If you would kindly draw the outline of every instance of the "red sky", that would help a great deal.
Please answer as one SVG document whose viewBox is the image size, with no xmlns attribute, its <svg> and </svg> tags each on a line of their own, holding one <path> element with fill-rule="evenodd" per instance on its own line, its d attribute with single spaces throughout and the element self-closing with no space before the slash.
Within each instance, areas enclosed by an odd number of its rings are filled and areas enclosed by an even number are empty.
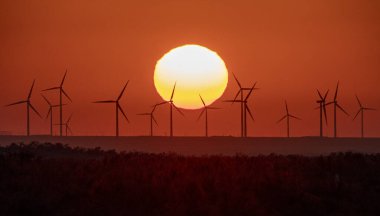
<svg viewBox="0 0 380 216">
<path fill-rule="evenodd" d="M 248 123 L 250 136 L 285 136 L 285 125 L 274 123 L 284 115 L 284 99 L 288 101 L 290 111 L 304 120 L 292 122 L 292 134 L 296 136 L 313 136 L 318 134 L 318 111 L 314 109 L 317 97 L 316 89 L 333 91 L 338 79 L 341 83 L 339 102 L 353 116 L 358 109 L 355 94 L 359 95 L 364 105 L 380 109 L 380 2 L 365 0 L 292 0 L 286 1 L 278 0 L 254 1 L 196 0 L 192 1 L 174 0 L 129 1 L 69 0 L 41 0 L 37 1 L 1 0 L 0 8 L 0 104 L 4 105 L 25 98 L 32 82 L 36 77 L 36 86 L 32 99 L 33 103 L 45 116 L 48 108 L 39 94 L 41 89 L 58 85 L 67 67 L 68 73 L 65 88 L 75 102 L 65 109 L 64 117 L 73 112 L 72 127 L 76 135 L 114 135 L 114 106 L 91 104 L 95 100 L 116 98 L 126 80 L 131 80 L 121 104 L 129 115 L 131 125 L 121 119 L 121 135 L 140 135 L 148 133 L 148 119 L 135 114 L 148 111 L 151 105 L 162 100 L 154 89 L 153 74 L 156 61 L 170 49 L 185 44 L 200 44 L 217 52 L 224 60 L 229 71 L 235 73 L 244 85 L 250 85 L 257 81 L 260 88 L 251 98 L 250 105 L 257 121 Z M 210 135 L 239 135 L 239 106 L 222 103 L 223 99 L 230 99 L 238 89 L 230 73 L 228 86 L 224 95 L 214 105 L 225 109 L 210 112 Z M 25 133 L 25 109 L 23 105 L 15 107 L 0 107 L 0 130 L 20 134 Z M 203 135 L 203 121 L 195 121 L 200 111 L 185 111 L 186 117 L 174 114 L 175 135 Z M 359 136 L 359 122 L 338 113 L 338 133 L 342 136 Z M 366 113 L 366 136 L 380 136 L 380 111 Z M 162 135 L 169 133 L 168 107 L 163 107 L 156 113 L 160 126 L 156 131 Z M 36 118 L 32 113 L 32 133 L 49 133 L 49 122 Z M 326 133 L 332 135 L 332 106 L 328 109 L 329 123 Z M 47 95 L 51 100 L 56 98 L 53 92 Z"/>
</svg>

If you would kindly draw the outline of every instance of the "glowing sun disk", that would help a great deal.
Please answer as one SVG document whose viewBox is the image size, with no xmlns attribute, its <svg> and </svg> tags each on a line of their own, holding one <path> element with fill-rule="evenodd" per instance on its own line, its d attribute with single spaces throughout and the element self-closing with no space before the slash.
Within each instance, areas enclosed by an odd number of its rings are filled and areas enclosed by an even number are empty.
<svg viewBox="0 0 380 216">
<path fill-rule="evenodd" d="M 222 95 L 227 85 L 228 79 L 228 72 L 224 62 L 218 54 L 204 47 L 197 45 L 185 45 L 171 50 L 162 57 L 156 64 L 154 75 L 154 84 L 160 96 L 165 100 L 169 100 L 170 98 L 174 83 L 177 83 L 173 100 L 175 105 L 181 108 L 190 109 L 197 109 L 203 107 L 199 95 L 201 95 L 207 105 L 211 104 Z"/>
</svg>

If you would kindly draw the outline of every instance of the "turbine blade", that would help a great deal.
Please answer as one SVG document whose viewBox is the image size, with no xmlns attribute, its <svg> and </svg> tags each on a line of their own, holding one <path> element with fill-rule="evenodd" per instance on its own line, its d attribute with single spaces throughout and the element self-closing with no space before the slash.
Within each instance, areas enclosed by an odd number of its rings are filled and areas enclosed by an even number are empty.
<svg viewBox="0 0 380 216">
<path fill-rule="evenodd" d="M 319 90 L 317 89 L 318 94 L 321 100 L 323 100 L 323 97 Z"/>
<path fill-rule="evenodd" d="M 70 122 L 73 114 L 71 114 L 66 122 L 66 125 Z"/>
<path fill-rule="evenodd" d="M 154 116 L 155 115 L 151 115 L 152 120 L 154 121 L 157 126 L 159 126 Z"/>
<path fill-rule="evenodd" d="M 60 87 L 51 87 L 53 88 L 48 88 L 41 91 L 48 91 L 58 89 L 60 89 Z"/>
<path fill-rule="evenodd" d="M 72 100 L 64 90 L 65 89 L 61 88 L 62 93 L 72 102 Z"/>
<path fill-rule="evenodd" d="M 334 97 L 334 101 L 338 100 L 337 99 L 338 91 L 339 86 L 339 82 L 338 80 L 335 93 Z"/>
<path fill-rule="evenodd" d="M 240 93 L 241 95 L 242 91 L 241 88 L 237 93 L 234 98 L 234 102 L 236 100 Z"/>
<path fill-rule="evenodd" d="M 176 82 L 175 82 L 172 92 L 170 99 L 171 102 L 173 99 L 176 86 Z"/>
<path fill-rule="evenodd" d="M 48 104 L 50 106 L 52 106 L 48 99 L 42 94 L 41 95 Z"/>
<path fill-rule="evenodd" d="M 52 107 L 50 107 L 47 114 L 45 118 L 46 120 L 48 118 L 50 113 L 51 113 L 52 109 Z"/>
<path fill-rule="evenodd" d="M 206 109 L 205 108 L 203 109 L 202 110 L 199 116 L 198 115 L 197 121 L 199 121 L 199 120 L 202 116 Z"/>
<path fill-rule="evenodd" d="M 30 89 L 28 96 L 28 101 L 31 97 L 32 93 L 35 83 L 35 80 L 34 80 Z"/>
<path fill-rule="evenodd" d="M 96 101 L 92 103 L 114 103 L 117 101 L 111 100 L 105 100 L 103 101 Z"/>
<path fill-rule="evenodd" d="M 232 73 L 234 78 L 237 83 L 239 87 L 239 88 L 243 88 L 242 87 L 240 83 L 234 73 Z"/>
<path fill-rule="evenodd" d="M 356 118 L 362 110 L 363 109 L 359 109 L 359 110 L 354 117 L 353 120 L 357 119 Z"/>
<path fill-rule="evenodd" d="M 19 104 L 28 102 L 26 101 L 20 101 L 18 102 L 17 102 L 6 105 L 7 107 L 10 106 L 16 105 Z"/>
<path fill-rule="evenodd" d="M 342 111 L 348 116 L 350 115 L 342 108 L 344 107 L 341 107 L 338 103 L 336 104 L 338 108 Z"/>
<path fill-rule="evenodd" d="M 205 107 L 206 107 L 206 105 L 202 97 L 200 96 L 202 95 L 199 95 L 202 102 Z"/>
<path fill-rule="evenodd" d="M 334 101 L 330 102 L 329 102 L 324 105 L 327 106 L 334 103 Z"/>
<path fill-rule="evenodd" d="M 42 118 L 42 117 L 39 112 L 35 109 L 31 103 L 29 103 L 29 105 L 36 114 L 41 118 Z"/>
<path fill-rule="evenodd" d="M 329 92 L 329 91 L 328 89 L 323 98 L 323 101 L 325 101 Z"/>
<path fill-rule="evenodd" d="M 289 114 L 288 116 L 294 118 L 298 120 L 300 120 L 302 119 L 293 115 Z"/>
<path fill-rule="evenodd" d="M 245 100 L 246 102 L 253 91 L 254 87 L 255 87 L 257 82 L 256 81 L 252 88 L 250 88 L 250 90 L 248 94 L 245 98 Z"/>
<path fill-rule="evenodd" d="M 117 97 L 117 101 L 119 101 L 123 95 L 126 88 L 129 82 L 129 79 L 123 88 L 118 98 Z"/>
<path fill-rule="evenodd" d="M 156 103 L 153 107 L 152 111 L 151 109 L 151 114 L 153 114 L 157 107 L 157 105 Z"/>
<path fill-rule="evenodd" d="M 327 115 L 326 106 L 327 105 L 323 104 L 323 111 L 325 119 L 326 124 L 327 126 Z"/>
<path fill-rule="evenodd" d="M 129 124 L 130 122 L 123 110 L 120 105 L 117 106 L 118 108 L 121 112 Z"/>
<path fill-rule="evenodd" d="M 285 116 L 284 116 L 275 123 L 279 123 L 284 120 L 287 116 L 286 114 Z"/>
<path fill-rule="evenodd" d="M 73 135 L 73 133 L 70 127 L 68 126 L 70 125 L 66 125 L 67 128 L 70 134 Z"/>
<path fill-rule="evenodd" d="M 62 87 L 66 78 L 67 72 L 67 68 L 64 75 L 64 76 L 61 82 L 60 87 Z"/>
<path fill-rule="evenodd" d="M 225 100 L 222 102 L 232 102 L 232 103 L 236 102 L 240 102 L 241 103 L 245 101 L 239 100 Z"/>
<path fill-rule="evenodd" d="M 183 116 L 185 116 L 183 112 L 176 106 L 172 103 L 173 107 Z"/>
<path fill-rule="evenodd" d="M 355 95 L 358 103 L 361 109 L 363 107 L 357 95 Z"/>
<path fill-rule="evenodd" d="M 249 107 L 248 106 L 247 104 L 245 107 L 249 114 L 249 115 L 253 121 L 255 121 Z"/>
</svg>

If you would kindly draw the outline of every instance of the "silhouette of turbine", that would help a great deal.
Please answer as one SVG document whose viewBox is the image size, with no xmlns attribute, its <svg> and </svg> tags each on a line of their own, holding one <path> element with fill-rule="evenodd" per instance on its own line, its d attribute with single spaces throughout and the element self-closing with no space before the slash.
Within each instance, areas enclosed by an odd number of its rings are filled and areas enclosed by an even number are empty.
<svg viewBox="0 0 380 216">
<path fill-rule="evenodd" d="M 293 119 L 301 120 L 301 119 L 289 113 L 287 102 L 285 101 L 286 114 L 279 120 L 276 122 L 279 123 L 285 119 L 286 117 L 287 123 L 287 136 L 289 139 L 290 135 L 290 118 L 295 118 Z"/>
<path fill-rule="evenodd" d="M 324 114 L 326 125 L 327 123 L 327 119 L 326 104 L 326 100 L 329 90 L 327 90 L 327 91 L 323 97 L 319 90 L 317 90 L 319 96 L 319 100 L 315 101 L 319 104 L 319 107 L 315 108 L 320 110 L 320 137 L 323 137 L 323 114 Z"/>
<path fill-rule="evenodd" d="M 128 80 L 121 92 L 117 99 L 116 100 L 112 100 L 96 101 L 92 103 L 115 103 L 116 111 L 116 137 L 120 136 L 119 135 L 119 110 L 129 124 L 129 119 L 127 117 L 125 113 L 121 107 L 119 103 L 119 101 L 123 95 L 126 88 L 129 82 L 129 80 Z"/>
<path fill-rule="evenodd" d="M 150 111 L 152 112 L 146 113 L 140 113 L 136 115 L 149 116 L 150 118 L 150 136 L 153 136 L 153 121 L 158 127 L 158 124 L 154 116 L 154 112 L 159 104 L 156 104 L 152 107 L 154 108 Z"/>
<path fill-rule="evenodd" d="M 63 122 L 62 124 L 63 113 L 62 94 L 64 95 L 72 102 L 71 98 L 68 95 L 64 90 L 63 87 L 64 82 L 66 78 L 67 72 L 67 68 L 65 72 L 65 73 L 61 82 L 59 86 L 45 89 L 42 91 L 59 90 L 59 98 L 60 118 L 60 124 L 59 122 L 60 128 L 60 136 L 62 136 L 62 130 Z"/>
<path fill-rule="evenodd" d="M 198 120 L 201 118 L 204 113 L 205 115 L 205 136 L 208 137 L 208 110 L 211 109 L 220 109 L 216 107 L 211 107 L 206 105 L 202 97 L 200 96 L 202 95 L 199 95 L 203 105 L 204 106 L 198 118 Z"/>
<path fill-rule="evenodd" d="M 247 88 L 243 87 L 237 78 L 234 73 L 232 73 L 235 80 L 239 88 L 238 92 L 236 94 L 233 101 L 232 100 L 226 101 L 224 102 L 233 102 L 231 103 L 237 102 L 236 100 L 239 95 L 240 95 L 240 101 L 244 101 L 244 91 L 246 90 L 248 91 L 252 88 Z M 245 128 L 244 123 L 245 115 L 244 103 L 242 102 L 240 102 L 241 108 L 241 137 L 244 137 L 245 135 Z M 255 88 L 254 90 L 256 90 Z"/>
<path fill-rule="evenodd" d="M 52 105 L 48 99 L 43 95 L 41 93 L 41 95 L 47 103 L 49 105 L 49 109 L 47 114 L 46 116 L 46 120 L 49 116 L 50 114 L 50 135 L 53 136 L 53 108 L 60 107 L 60 105 Z M 67 104 L 63 104 L 63 106 L 65 105 Z"/>
<path fill-rule="evenodd" d="M 243 115 L 241 115 L 243 118 L 243 123 L 242 132 L 243 136 L 241 137 L 247 137 L 247 118 L 246 120 L 247 113 L 247 111 L 249 115 L 254 122 L 254 119 L 251 111 L 248 105 L 248 100 L 253 90 L 257 90 L 258 88 L 255 87 L 257 83 L 256 81 L 253 86 L 250 88 L 240 88 L 239 92 L 238 93 L 235 97 L 234 100 L 227 100 L 223 102 L 231 102 L 233 103 L 238 102 L 242 104 L 243 110 Z M 238 100 L 236 100 L 236 99 L 239 94 L 242 96 L 244 90 L 249 90 L 249 92 L 245 98 Z"/>
<path fill-rule="evenodd" d="M 336 87 L 335 95 L 334 96 L 334 100 L 326 104 L 326 106 L 332 104 L 334 105 L 334 136 L 336 139 L 337 135 L 337 114 L 336 116 L 337 107 L 344 113 L 348 116 L 350 115 L 339 105 L 337 100 L 339 84 L 339 80 Z"/>
<path fill-rule="evenodd" d="M 72 114 L 71 114 L 66 122 L 61 125 L 64 126 L 65 128 L 65 136 L 68 136 L 68 133 L 69 131 L 72 136 L 73 134 L 73 133 L 69 125 L 70 122 L 72 117 Z M 54 124 L 56 125 L 60 125 L 61 124 Z"/>
<path fill-rule="evenodd" d="M 42 118 L 38 111 L 34 108 L 30 101 L 31 97 L 35 82 L 35 80 L 34 80 L 29 92 L 29 93 L 26 100 L 20 101 L 6 105 L 7 106 L 11 106 L 19 104 L 26 103 L 27 121 L 26 130 L 27 128 L 27 136 L 30 136 L 30 108 L 41 118 Z"/>
<path fill-rule="evenodd" d="M 176 106 L 174 104 L 173 99 L 175 91 L 176 85 L 176 83 L 175 82 L 171 95 L 170 100 L 162 102 L 156 105 L 159 106 L 165 104 L 169 104 L 170 106 L 170 137 L 173 137 L 173 107 L 183 116 L 184 116 L 183 112 Z"/>
<path fill-rule="evenodd" d="M 373 108 L 363 107 L 362 104 L 359 99 L 357 95 L 356 98 L 360 108 L 359 109 L 354 118 L 352 119 L 355 120 L 357 116 L 358 116 L 360 112 L 361 114 L 361 137 L 364 138 L 364 111 L 367 110 L 371 111 L 375 111 L 376 109 Z"/>
</svg>

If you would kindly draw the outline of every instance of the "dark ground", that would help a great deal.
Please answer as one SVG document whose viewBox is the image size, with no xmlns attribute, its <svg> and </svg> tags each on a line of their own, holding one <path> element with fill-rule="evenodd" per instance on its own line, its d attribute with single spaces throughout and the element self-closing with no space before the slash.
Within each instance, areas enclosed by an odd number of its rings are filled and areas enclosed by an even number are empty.
<svg viewBox="0 0 380 216">
<path fill-rule="evenodd" d="M 36 141 L 42 143 L 65 143 L 72 147 L 91 148 L 99 147 L 105 150 L 114 150 L 118 152 L 125 151 L 135 151 L 147 153 L 175 153 L 188 156 L 194 155 L 198 156 L 209 155 L 220 155 L 233 156 L 240 152 L 251 156 L 275 154 L 286 155 L 296 154 L 300 155 L 311 156 L 328 155 L 335 152 L 354 152 L 371 154 L 376 153 L 380 153 L 380 138 L 335 138 L 303 137 L 288 138 L 278 137 L 250 137 L 246 138 L 234 137 L 157 137 L 131 136 L 125 137 L 89 136 L 71 136 L 67 137 L 51 136 L 0 136 L 0 146 L 5 146 L 15 142 L 31 143 Z"/>
<path fill-rule="evenodd" d="M 0 215 L 380 215 L 380 154 L 339 153 L 322 156 L 309 157 L 293 155 L 283 156 L 271 154 L 266 156 L 255 156 L 251 157 L 242 155 L 228 156 L 182 156 L 175 154 L 120 153 L 96 149 L 88 149 L 72 148 L 66 145 L 39 144 L 35 143 L 28 145 L 11 145 L 7 147 L 0 147 Z"/>
</svg>

